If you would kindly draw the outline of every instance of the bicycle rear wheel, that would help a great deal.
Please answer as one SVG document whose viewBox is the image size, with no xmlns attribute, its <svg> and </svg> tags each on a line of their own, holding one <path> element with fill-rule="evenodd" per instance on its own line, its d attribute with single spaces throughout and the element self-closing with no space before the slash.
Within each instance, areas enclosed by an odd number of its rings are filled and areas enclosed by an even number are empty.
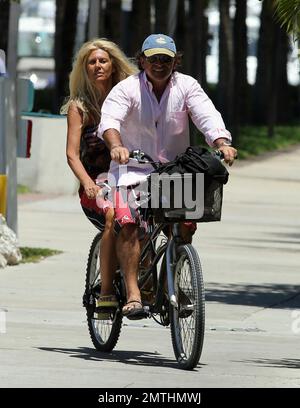
<svg viewBox="0 0 300 408">
<path fill-rule="evenodd" d="M 108 352 L 114 348 L 118 341 L 122 325 L 122 315 L 120 311 L 120 307 L 116 310 L 112 310 L 108 313 L 98 313 L 95 311 L 96 303 L 96 299 L 99 297 L 101 289 L 100 255 L 100 244 L 102 233 L 98 233 L 95 237 L 91 245 L 88 260 L 86 272 L 86 278 L 85 291 L 83 303 L 87 311 L 87 320 L 89 332 L 93 344 L 97 350 Z M 123 282 L 120 273 L 116 273 L 115 284 L 117 299 L 122 300 Z"/>
<path fill-rule="evenodd" d="M 204 289 L 201 264 L 199 257 L 196 251 L 192 245 L 188 244 L 178 248 L 177 259 L 175 269 L 174 284 L 178 307 L 170 306 L 170 312 L 171 334 L 174 353 L 177 360 L 181 368 L 189 370 L 194 368 L 198 364 L 201 354 L 203 345 L 205 321 L 205 304 Z"/>
</svg>

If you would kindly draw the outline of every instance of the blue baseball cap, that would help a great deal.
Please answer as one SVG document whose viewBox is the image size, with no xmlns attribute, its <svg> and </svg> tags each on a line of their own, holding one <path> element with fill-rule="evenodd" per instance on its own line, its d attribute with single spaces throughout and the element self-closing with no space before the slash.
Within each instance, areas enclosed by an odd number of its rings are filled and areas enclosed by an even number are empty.
<svg viewBox="0 0 300 408">
<path fill-rule="evenodd" d="M 170 37 L 166 35 L 162 34 L 152 34 L 146 38 L 142 46 L 142 51 L 147 58 L 156 54 L 163 54 L 173 57 L 171 58 L 175 57 L 177 51 L 176 50 L 176 46 L 174 40 Z"/>
</svg>

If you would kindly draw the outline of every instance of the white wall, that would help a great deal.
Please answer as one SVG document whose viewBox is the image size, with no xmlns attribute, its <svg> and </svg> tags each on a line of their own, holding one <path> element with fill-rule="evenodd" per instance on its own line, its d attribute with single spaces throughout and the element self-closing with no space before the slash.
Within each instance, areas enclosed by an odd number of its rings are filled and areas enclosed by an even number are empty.
<svg viewBox="0 0 300 408">
<path fill-rule="evenodd" d="M 27 186 L 34 192 L 62 194 L 75 194 L 78 188 L 78 183 L 67 163 L 66 158 L 66 145 L 67 125 L 65 117 L 30 117 L 24 116 L 24 118 L 32 120 L 33 125 L 32 130 L 31 157 L 29 159 L 17 158 L 17 177 L 18 183 Z"/>
</svg>

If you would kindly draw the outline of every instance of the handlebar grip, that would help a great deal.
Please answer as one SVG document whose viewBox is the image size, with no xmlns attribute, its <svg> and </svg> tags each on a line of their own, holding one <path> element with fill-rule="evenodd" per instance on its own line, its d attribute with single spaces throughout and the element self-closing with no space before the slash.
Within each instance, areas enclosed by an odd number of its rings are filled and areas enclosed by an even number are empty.
<svg viewBox="0 0 300 408">
<path fill-rule="evenodd" d="M 130 152 L 129 153 L 129 158 L 136 160 L 138 163 L 143 164 L 151 164 L 154 169 L 158 169 L 160 162 L 155 162 L 152 157 L 147 154 L 141 150 L 140 149 L 138 150 L 134 150 Z"/>
<path fill-rule="evenodd" d="M 222 152 L 218 150 L 217 149 L 214 153 L 215 157 L 219 160 L 221 161 L 224 160 L 224 156 L 223 152 Z M 238 159 L 238 155 L 236 155 L 234 159 L 236 159 L 234 160 Z"/>
<path fill-rule="evenodd" d="M 135 159 L 140 160 L 144 159 L 145 155 L 145 154 L 142 150 L 138 149 L 137 150 L 133 150 L 129 152 L 129 158 L 131 158 Z"/>
<path fill-rule="evenodd" d="M 224 155 L 223 152 L 219 151 L 221 150 L 216 150 L 214 153 L 215 157 L 219 160 L 220 160 L 220 161 L 224 159 Z"/>
</svg>

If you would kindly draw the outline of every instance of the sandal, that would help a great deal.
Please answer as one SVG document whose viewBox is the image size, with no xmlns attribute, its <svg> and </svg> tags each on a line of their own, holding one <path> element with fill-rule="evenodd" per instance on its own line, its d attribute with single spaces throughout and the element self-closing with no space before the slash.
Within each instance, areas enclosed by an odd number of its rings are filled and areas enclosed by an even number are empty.
<svg viewBox="0 0 300 408">
<path fill-rule="evenodd" d="M 140 300 L 131 300 L 133 301 L 128 301 L 124 307 L 123 306 L 122 313 L 124 317 L 125 315 L 128 319 L 133 320 L 137 320 L 142 319 L 146 317 L 148 317 L 148 313 L 144 310 L 143 306 Z"/>
</svg>

